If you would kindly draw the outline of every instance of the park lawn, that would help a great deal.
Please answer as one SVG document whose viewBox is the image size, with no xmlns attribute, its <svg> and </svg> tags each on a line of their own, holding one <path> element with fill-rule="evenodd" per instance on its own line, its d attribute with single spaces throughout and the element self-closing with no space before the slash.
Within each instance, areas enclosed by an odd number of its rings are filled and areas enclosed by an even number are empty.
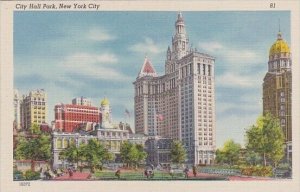
<svg viewBox="0 0 300 192">
<path fill-rule="evenodd" d="M 182 174 L 174 174 L 174 175 L 173 179 L 171 176 L 168 172 L 158 171 L 154 171 L 154 177 L 152 178 L 147 179 L 147 177 L 145 177 L 143 171 L 139 171 L 133 172 L 135 171 L 127 172 L 122 172 L 121 170 L 121 175 L 119 180 L 161 180 L 180 179 L 184 179 L 184 175 Z M 93 178 L 96 180 L 117 180 L 119 179 L 115 176 L 115 172 L 109 171 L 98 171 L 94 173 L 92 178 Z"/>
</svg>

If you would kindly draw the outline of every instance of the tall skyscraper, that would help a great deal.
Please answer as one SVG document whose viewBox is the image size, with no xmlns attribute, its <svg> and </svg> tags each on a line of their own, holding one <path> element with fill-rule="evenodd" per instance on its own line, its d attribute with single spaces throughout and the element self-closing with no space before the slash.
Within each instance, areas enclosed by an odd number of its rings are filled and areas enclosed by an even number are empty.
<svg viewBox="0 0 300 192">
<path fill-rule="evenodd" d="M 288 45 L 282 37 L 282 33 L 279 31 L 277 39 L 270 49 L 269 54 L 268 71 L 264 77 L 263 88 L 263 114 L 269 113 L 278 118 L 281 126 L 284 133 L 286 145 L 286 155 L 287 159 L 292 159 L 292 119 L 291 114 L 292 80 L 292 71 L 291 73 L 292 65 L 291 54 L 290 49 Z"/>
<path fill-rule="evenodd" d="M 185 25 L 182 14 L 179 12 L 175 27 L 175 34 L 172 38 L 172 48 L 168 47 L 165 62 L 165 75 L 158 76 L 151 62 L 146 58 L 135 82 L 133 83 L 135 88 L 135 125 L 136 133 L 141 133 L 149 135 L 156 135 L 181 140 L 187 151 L 188 159 L 188 163 L 199 164 L 212 164 L 214 160 L 216 143 L 215 138 L 215 101 L 214 78 L 214 66 L 215 58 L 205 53 L 201 53 L 189 46 L 189 40 L 185 29 Z"/>
<path fill-rule="evenodd" d="M 21 116 L 21 127 L 26 130 L 30 128 L 32 124 L 35 124 L 40 125 L 47 122 L 47 96 L 46 92 L 42 89 L 37 89 L 39 90 L 30 91 L 28 95 L 24 95 L 20 104 Z"/>
</svg>

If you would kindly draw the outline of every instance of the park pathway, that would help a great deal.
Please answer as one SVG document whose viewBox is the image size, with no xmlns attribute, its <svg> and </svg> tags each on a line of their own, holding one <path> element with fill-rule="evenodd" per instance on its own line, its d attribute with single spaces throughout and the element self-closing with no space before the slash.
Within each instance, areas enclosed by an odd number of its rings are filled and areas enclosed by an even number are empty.
<svg viewBox="0 0 300 192">
<path fill-rule="evenodd" d="M 241 176 L 227 176 L 230 182 L 231 181 L 269 181 L 274 179 L 267 177 L 257 177 Z M 213 178 L 224 177 L 224 176 L 217 174 L 200 173 L 202 172 L 198 173 L 197 174 L 196 178 Z M 192 172 L 189 172 L 189 178 L 194 178 L 194 176 Z"/>
<path fill-rule="evenodd" d="M 73 172 L 73 174 L 70 178 L 69 174 L 65 174 L 59 177 L 54 178 L 54 180 L 88 180 L 90 178 L 91 174 L 89 173 Z"/>
</svg>

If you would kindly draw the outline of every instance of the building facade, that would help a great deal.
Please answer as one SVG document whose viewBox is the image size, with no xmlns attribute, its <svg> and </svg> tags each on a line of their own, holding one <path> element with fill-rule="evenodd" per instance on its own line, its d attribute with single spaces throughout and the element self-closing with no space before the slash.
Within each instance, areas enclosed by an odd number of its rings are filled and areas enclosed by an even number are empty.
<svg viewBox="0 0 300 192">
<path fill-rule="evenodd" d="M 99 123 L 100 121 L 100 112 L 98 108 L 93 106 L 91 106 L 91 102 L 88 100 L 84 98 L 76 98 L 72 100 L 72 104 L 61 104 L 55 105 L 54 112 L 55 110 L 55 129 L 58 129 L 65 132 L 73 132 L 73 131 L 79 124 L 84 123 L 90 122 L 91 123 Z"/>
<path fill-rule="evenodd" d="M 26 130 L 28 130 L 31 126 L 33 124 L 41 125 L 42 123 L 46 123 L 47 121 L 47 96 L 46 92 L 42 89 L 31 91 L 30 91 L 28 95 L 23 95 L 23 97 L 20 104 L 21 122 L 21 127 Z"/>
<path fill-rule="evenodd" d="M 14 129 L 15 129 L 19 130 L 21 127 L 21 115 L 20 111 L 21 112 L 20 108 L 21 98 L 19 94 L 18 90 L 14 90 Z"/>
<path fill-rule="evenodd" d="M 268 71 L 264 77 L 263 88 L 263 114 L 270 113 L 275 117 L 279 119 L 285 138 L 286 148 L 286 156 L 288 160 L 292 160 L 292 121 L 291 110 L 292 88 L 292 64 L 290 48 L 283 38 L 280 31 L 277 36 L 277 40 L 275 42 L 271 47 L 269 52 Z"/>
<path fill-rule="evenodd" d="M 93 123 L 91 129 L 86 129 L 87 124 L 75 133 L 57 132 L 53 132 L 52 136 L 53 156 L 53 168 L 63 167 L 67 166 L 68 162 L 63 160 L 59 158 L 59 153 L 70 146 L 71 144 L 75 144 L 77 147 L 82 143 L 87 143 L 91 139 L 95 139 L 99 140 L 101 144 L 111 152 L 115 154 L 115 162 L 119 163 L 121 162 L 120 153 L 120 148 L 122 143 L 126 141 L 133 143 L 138 144 L 144 145 L 146 138 L 144 135 L 132 134 L 126 123 L 113 124 L 111 116 L 111 110 L 108 99 L 106 98 L 101 101 L 101 112 L 105 117 L 102 122 L 97 124 Z"/>
<path fill-rule="evenodd" d="M 146 151 L 148 155 L 147 156 L 146 163 L 151 165 L 158 166 L 158 165 L 162 166 L 166 166 L 170 165 L 171 161 L 171 153 L 172 143 L 173 139 L 167 138 L 163 138 L 159 136 L 154 136 L 148 138 L 145 143 L 145 151 Z"/>
<path fill-rule="evenodd" d="M 163 137 L 181 140 L 187 151 L 188 158 L 187 163 L 200 164 L 212 164 L 214 160 L 216 143 L 215 138 L 215 106 L 214 73 L 214 66 L 215 58 L 205 53 L 201 53 L 189 46 L 189 40 L 185 29 L 185 25 L 182 14 L 179 12 L 175 27 L 175 34 L 172 38 L 172 48 L 168 47 L 165 62 L 165 75 L 158 76 L 151 62 L 146 58 L 138 75 L 134 83 L 135 93 L 134 101 L 135 105 L 135 125 L 136 133 L 141 133 L 153 136 L 158 135 Z"/>
<path fill-rule="evenodd" d="M 91 106 L 91 100 L 87 98 L 83 97 L 80 97 L 72 99 L 72 104 L 74 105 L 78 105 Z"/>
</svg>

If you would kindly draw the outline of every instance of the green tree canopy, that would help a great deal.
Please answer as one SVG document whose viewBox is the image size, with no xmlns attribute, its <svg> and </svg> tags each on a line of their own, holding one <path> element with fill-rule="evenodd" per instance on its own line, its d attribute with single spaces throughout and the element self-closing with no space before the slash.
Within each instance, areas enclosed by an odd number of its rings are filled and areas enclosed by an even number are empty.
<svg viewBox="0 0 300 192">
<path fill-rule="evenodd" d="M 59 154 L 61 158 L 67 160 L 69 162 L 74 163 L 78 163 L 79 157 L 79 150 L 76 146 L 75 144 L 71 144 L 69 147 L 64 150 L 59 153 L 61 154 Z"/>
<path fill-rule="evenodd" d="M 231 139 L 224 143 L 223 148 L 217 150 L 216 153 L 216 161 L 219 163 L 225 163 L 230 165 L 230 166 L 238 163 L 241 147 L 241 145 L 237 143 L 236 143 Z"/>
<path fill-rule="evenodd" d="M 272 166 L 277 166 L 278 162 L 283 158 L 284 154 L 284 134 L 278 120 L 269 113 L 264 116 L 260 116 L 257 120 L 256 124 L 250 127 L 246 132 L 246 141 L 247 141 L 246 145 L 247 151 L 249 151 L 260 155 L 263 160 L 265 167 L 268 161 Z"/>
<path fill-rule="evenodd" d="M 123 142 L 120 149 L 120 153 L 122 161 L 128 166 L 137 166 L 145 160 L 147 156 L 147 154 L 144 150 L 144 149 L 143 145 L 130 143 L 131 142 L 124 141 L 126 142 Z"/>
<path fill-rule="evenodd" d="M 186 151 L 181 142 L 177 140 L 175 140 L 172 142 L 171 149 L 171 161 L 174 163 L 180 164 L 185 162 L 186 158 Z"/>
<path fill-rule="evenodd" d="M 15 150 L 15 158 L 21 160 L 45 160 L 49 160 L 51 157 L 51 139 L 49 135 L 46 135 L 42 134 L 37 137 L 34 137 L 29 139 L 21 138 L 18 142 L 17 146 Z"/>
<path fill-rule="evenodd" d="M 60 153 L 60 157 L 67 160 L 69 162 L 74 163 L 78 163 L 78 161 L 85 162 L 87 163 L 91 170 L 93 172 L 96 167 L 100 167 L 106 162 L 114 160 L 115 156 L 110 152 L 96 139 L 90 139 L 87 144 L 82 144 L 78 147 L 74 144 L 70 145 L 70 146 Z"/>
<path fill-rule="evenodd" d="M 34 123 L 33 123 L 29 129 L 30 133 L 33 134 L 39 134 L 37 135 L 41 134 L 40 126 L 38 124 Z"/>
</svg>

